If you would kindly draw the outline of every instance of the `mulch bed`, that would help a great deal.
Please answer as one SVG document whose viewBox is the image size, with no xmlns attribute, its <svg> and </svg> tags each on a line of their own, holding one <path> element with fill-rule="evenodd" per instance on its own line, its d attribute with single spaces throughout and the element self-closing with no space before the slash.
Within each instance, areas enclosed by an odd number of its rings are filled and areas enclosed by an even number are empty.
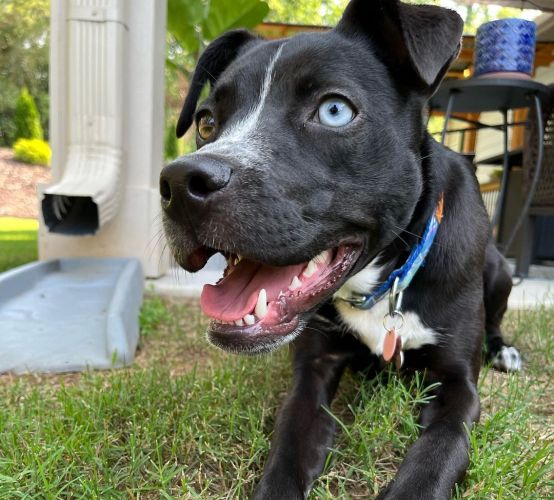
<svg viewBox="0 0 554 500">
<path fill-rule="evenodd" d="M 39 213 L 37 190 L 37 184 L 42 183 L 49 183 L 51 178 L 51 171 L 49 167 L 31 165 L 19 162 L 14 160 L 12 150 L 4 148 L 0 148 L 0 216 L 6 216 L 22 218 L 29 218 L 38 219 Z"/>
</svg>

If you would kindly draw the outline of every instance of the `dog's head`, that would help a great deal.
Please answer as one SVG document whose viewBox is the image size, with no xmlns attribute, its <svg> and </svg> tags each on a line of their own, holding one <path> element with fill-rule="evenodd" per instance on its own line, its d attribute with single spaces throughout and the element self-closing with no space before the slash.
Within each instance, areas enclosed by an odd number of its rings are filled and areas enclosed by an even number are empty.
<svg viewBox="0 0 554 500">
<path fill-rule="evenodd" d="M 433 93 L 459 49 L 462 21 L 455 12 L 436 7 L 407 5 L 395 0 L 352 0 L 337 27 L 326 33 L 303 34 L 287 40 L 265 41 L 241 30 L 227 33 L 209 45 L 199 60 L 176 130 L 181 137 L 192 124 L 196 125 L 198 152 L 179 158 L 164 168 L 160 180 L 165 232 L 175 259 L 185 270 L 198 271 L 214 253 L 222 252 L 229 264 L 219 284 L 205 287 L 200 302 L 205 313 L 213 319 L 208 336 L 217 345 L 235 351 L 258 352 L 279 346 L 300 332 L 308 316 L 349 278 L 394 239 L 394 228 L 406 228 L 423 189 L 420 148 L 424 132 L 422 112 L 427 98 Z M 197 105 L 204 84 L 210 83 L 209 97 Z"/>
</svg>

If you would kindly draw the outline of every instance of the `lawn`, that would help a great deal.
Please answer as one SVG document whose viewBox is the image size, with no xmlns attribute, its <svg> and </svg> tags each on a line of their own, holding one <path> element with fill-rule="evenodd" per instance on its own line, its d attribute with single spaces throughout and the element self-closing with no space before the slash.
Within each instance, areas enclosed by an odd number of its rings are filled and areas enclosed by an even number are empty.
<svg viewBox="0 0 554 500">
<path fill-rule="evenodd" d="M 38 221 L 31 219 L 21 219 L 9 217 L 0 217 L 0 273 L 14 267 L 36 260 L 38 258 L 37 239 Z"/>
<path fill-rule="evenodd" d="M 147 299 L 141 314 L 142 337 L 135 366 L 120 371 L 50 376 L 0 377 L 0 400 L 5 405 L 0 415 L 0 498 L 248 498 L 260 473 L 268 448 L 276 411 L 291 383 L 287 348 L 268 357 L 250 358 L 227 355 L 209 346 L 204 337 L 205 322 L 196 303 L 167 303 L 155 298 Z M 482 422 L 471 434 L 471 468 L 455 499 L 543 499 L 554 497 L 552 473 L 554 449 L 553 394 L 554 310 L 510 314 L 506 322 L 509 335 L 524 353 L 527 368 L 522 375 L 508 375 L 485 369 L 480 384 L 483 412 Z M 363 380 L 359 375 L 346 374 L 332 411 L 339 423 L 335 445 L 322 478 L 317 481 L 310 498 L 357 498 L 371 496 L 390 479 L 417 432 L 416 408 L 428 399 L 419 381 L 403 382 L 394 374 L 388 382 Z"/>
</svg>

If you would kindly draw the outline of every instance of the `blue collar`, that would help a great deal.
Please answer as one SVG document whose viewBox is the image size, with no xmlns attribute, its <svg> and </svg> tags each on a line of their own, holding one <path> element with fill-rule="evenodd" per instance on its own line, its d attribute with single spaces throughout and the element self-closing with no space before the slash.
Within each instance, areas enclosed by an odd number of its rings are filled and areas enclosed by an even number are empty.
<svg viewBox="0 0 554 500">
<path fill-rule="evenodd" d="M 374 306 L 393 286 L 398 279 L 395 293 L 401 293 L 409 286 L 415 274 L 424 263 L 425 259 L 429 252 L 435 239 L 440 224 L 442 220 L 444 208 L 444 197 L 442 192 L 441 194 L 436 209 L 428 221 L 423 235 L 420 241 L 412 250 L 405 263 L 399 268 L 395 269 L 383 283 L 373 292 L 366 294 L 358 294 L 350 299 L 341 299 L 348 302 L 354 307 L 358 309 L 367 310 Z"/>
</svg>

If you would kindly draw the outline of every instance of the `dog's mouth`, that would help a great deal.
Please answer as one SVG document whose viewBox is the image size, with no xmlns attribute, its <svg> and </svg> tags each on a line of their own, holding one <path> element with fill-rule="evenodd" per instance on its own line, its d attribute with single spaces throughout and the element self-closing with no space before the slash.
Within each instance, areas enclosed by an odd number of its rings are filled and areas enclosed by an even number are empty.
<svg viewBox="0 0 554 500">
<path fill-rule="evenodd" d="M 228 265 L 221 280 L 216 285 L 204 285 L 200 301 L 203 312 L 213 320 L 208 329 L 208 335 L 211 342 L 224 349 L 239 352 L 259 352 L 268 351 L 291 340 L 300 333 L 305 323 L 304 316 L 323 302 L 342 284 L 361 254 L 362 249 L 361 245 L 348 243 L 322 252 L 308 262 L 285 266 L 270 266 L 244 258 L 234 254 L 225 254 Z"/>
</svg>

